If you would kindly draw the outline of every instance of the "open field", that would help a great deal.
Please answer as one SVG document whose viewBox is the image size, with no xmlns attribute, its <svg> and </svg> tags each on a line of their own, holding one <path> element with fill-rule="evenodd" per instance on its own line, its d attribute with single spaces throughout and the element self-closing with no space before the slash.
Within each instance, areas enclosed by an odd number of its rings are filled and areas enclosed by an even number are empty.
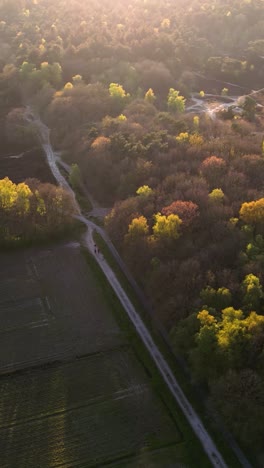
<svg viewBox="0 0 264 468">
<path fill-rule="evenodd" d="M 155 395 L 148 384 L 147 378 L 130 350 L 121 350 L 91 356 L 72 363 L 3 378 L 0 384 L 1 405 L 0 410 L 1 419 L 0 440 L 1 466 L 36 466 L 36 455 L 40 467 L 79 466 L 80 458 L 84 466 L 93 466 L 96 460 L 114 459 L 126 455 L 136 453 L 144 447 L 161 446 L 179 442 L 181 437 L 173 421 L 166 412 L 161 402 Z M 24 464 L 19 460 L 26 460 Z"/>
<path fill-rule="evenodd" d="M 0 333 L 0 374 L 28 367 L 36 366 L 43 363 L 70 359 L 74 356 L 89 354 L 113 347 L 119 346 L 125 342 L 124 338 L 99 293 L 94 280 L 76 246 L 69 244 L 58 248 L 48 248 L 0 255 L 1 262 L 0 311 L 1 328 Z M 9 262 L 9 276 L 3 278 L 5 265 Z"/>
<path fill-rule="evenodd" d="M 103 466 L 122 467 L 188 467 L 185 442 L 175 420 L 153 388 L 148 375 L 130 346 L 127 335 L 119 326 L 96 282 L 95 276 L 80 251 L 79 243 L 73 243 L 0 255 L 0 468 L 99 467 Z"/>
</svg>

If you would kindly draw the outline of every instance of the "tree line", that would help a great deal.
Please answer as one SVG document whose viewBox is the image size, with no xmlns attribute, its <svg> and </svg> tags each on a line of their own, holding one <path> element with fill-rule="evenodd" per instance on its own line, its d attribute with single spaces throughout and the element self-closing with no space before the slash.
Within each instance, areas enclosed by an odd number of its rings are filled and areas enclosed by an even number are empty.
<svg viewBox="0 0 264 468">
<path fill-rule="evenodd" d="M 72 199 L 64 189 L 55 186 L 51 184 L 43 184 L 35 179 L 30 179 L 22 183 L 15 184 L 7 177 L 0 181 L 0 216 L 1 220 L 0 233 L 0 246 L 13 246 L 41 241 L 61 235 L 73 228 L 73 222 L 72 217 L 74 213 L 74 209 Z"/>
</svg>

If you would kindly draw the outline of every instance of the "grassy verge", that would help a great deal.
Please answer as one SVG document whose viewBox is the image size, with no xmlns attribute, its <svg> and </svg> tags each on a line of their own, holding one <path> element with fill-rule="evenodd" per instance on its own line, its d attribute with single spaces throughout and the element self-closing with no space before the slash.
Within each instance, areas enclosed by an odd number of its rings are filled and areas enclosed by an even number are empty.
<svg viewBox="0 0 264 468">
<path fill-rule="evenodd" d="M 169 413 L 182 434 L 183 440 L 179 445 L 184 452 L 185 459 L 187 467 L 200 468 L 209 468 L 211 465 L 206 456 L 197 438 L 190 427 L 185 417 L 181 411 L 167 387 L 147 350 L 137 334 L 133 325 L 124 310 L 115 293 L 94 259 L 85 248 L 83 253 L 99 284 L 117 322 L 129 341 L 138 359 L 143 366 L 152 383 L 153 386 L 165 405 Z"/>
<path fill-rule="evenodd" d="M 92 206 L 89 200 L 81 190 L 82 189 L 77 189 L 75 188 L 74 190 L 76 197 L 78 203 L 81 209 L 84 213 L 88 213 L 92 210 Z"/>
<path fill-rule="evenodd" d="M 232 468 L 239 468 L 241 466 L 235 455 L 225 441 L 222 435 L 219 431 L 214 420 L 208 416 L 202 403 L 197 397 L 195 388 L 191 384 L 186 375 L 170 351 L 157 330 L 147 311 L 146 311 L 126 277 L 116 262 L 108 247 L 100 234 L 96 233 L 94 235 L 95 241 L 106 260 L 115 273 L 126 293 L 143 320 L 151 334 L 156 344 L 168 363 L 181 387 L 191 404 L 199 415 L 209 433 L 211 434 L 220 452 L 223 456 L 228 466 L 232 466 Z M 170 407 L 176 406 L 175 401 L 164 382 L 148 353 L 137 334 L 134 328 L 126 314 L 122 312 L 125 317 L 123 321 L 128 322 L 126 325 L 136 337 L 132 336 L 132 340 L 139 341 L 136 345 L 135 349 L 140 351 L 139 360 L 146 359 L 147 364 L 146 368 L 152 368 L 151 375 L 157 389 L 161 395 L 166 395 L 164 401 L 170 405 Z M 185 420 L 185 425 L 191 430 Z M 186 419 L 182 414 L 182 419 Z"/>
<path fill-rule="evenodd" d="M 81 209 L 84 213 L 88 213 L 92 210 L 92 206 L 89 200 L 82 190 L 81 187 L 74 187 L 70 184 L 75 194 L 76 198 L 77 201 Z M 60 163 L 61 162 L 58 162 L 58 166 L 61 173 L 66 180 L 70 183 L 69 180 L 69 174 Z"/>
</svg>

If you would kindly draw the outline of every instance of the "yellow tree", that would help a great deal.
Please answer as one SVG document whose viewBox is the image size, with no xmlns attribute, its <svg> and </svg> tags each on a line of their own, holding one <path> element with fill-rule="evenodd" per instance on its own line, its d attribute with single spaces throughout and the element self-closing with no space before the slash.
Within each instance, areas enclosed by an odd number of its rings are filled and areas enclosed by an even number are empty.
<svg viewBox="0 0 264 468">
<path fill-rule="evenodd" d="M 154 93 L 152 89 L 153 88 L 149 88 L 149 89 L 145 94 L 145 98 L 144 96 L 145 101 L 146 101 L 151 104 L 153 104 L 155 102 L 156 98 Z"/>
<path fill-rule="evenodd" d="M 141 186 L 137 189 L 136 194 L 142 197 L 148 197 L 154 194 L 153 188 L 152 190 L 148 185 L 144 185 L 142 186 Z"/>
<path fill-rule="evenodd" d="M 180 228 L 182 221 L 177 214 L 171 214 L 168 216 L 163 215 L 160 213 L 156 213 L 158 214 L 154 215 L 155 223 L 153 227 L 153 232 L 154 236 L 158 239 L 171 240 L 175 240 L 179 238 L 180 234 Z"/>
<path fill-rule="evenodd" d="M 16 205 L 16 209 L 19 215 L 23 216 L 29 212 L 30 208 L 30 199 L 32 196 L 32 192 L 26 183 L 21 183 L 16 186 L 17 193 L 17 197 L 15 205 Z"/>
<path fill-rule="evenodd" d="M 211 191 L 208 196 L 210 201 L 210 202 L 214 203 L 218 203 L 218 204 L 223 202 L 224 198 L 224 193 L 221 188 L 216 188 Z"/>
<path fill-rule="evenodd" d="M 129 225 L 128 230 L 128 232 L 126 236 L 126 240 L 138 239 L 139 238 L 147 235 L 149 230 L 147 220 L 144 216 L 140 216 L 138 217 L 133 219 Z"/>
<path fill-rule="evenodd" d="M 5 210 L 10 210 L 14 205 L 17 199 L 17 189 L 16 184 L 15 184 L 7 177 L 3 178 L 5 179 L 0 180 L 0 208 L 4 209 Z"/>
<path fill-rule="evenodd" d="M 128 96 L 129 96 L 125 91 L 123 88 L 123 86 L 117 83 L 110 83 L 109 88 L 109 93 L 112 98 L 118 99 L 122 99 Z"/>
<path fill-rule="evenodd" d="M 242 220 L 243 221 L 248 224 L 255 225 L 263 225 L 264 223 L 264 198 L 255 201 L 243 203 L 240 209 L 239 215 Z"/>
</svg>

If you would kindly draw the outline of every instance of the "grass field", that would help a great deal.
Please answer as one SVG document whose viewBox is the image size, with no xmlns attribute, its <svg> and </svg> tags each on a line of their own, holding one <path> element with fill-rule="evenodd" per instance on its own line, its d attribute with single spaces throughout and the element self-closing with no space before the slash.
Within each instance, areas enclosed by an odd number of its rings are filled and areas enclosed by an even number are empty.
<svg viewBox="0 0 264 468">
<path fill-rule="evenodd" d="M 80 251 L 78 243 L 70 243 L 57 246 L 35 249 L 0 255 L 0 468 L 102 467 L 107 466 L 119 468 L 155 467 L 166 468 L 191 466 L 187 460 L 187 448 L 176 418 L 167 408 L 152 386 L 151 379 L 131 347 L 129 334 L 120 327 L 105 295 L 98 285 L 96 276 Z"/>
</svg>

